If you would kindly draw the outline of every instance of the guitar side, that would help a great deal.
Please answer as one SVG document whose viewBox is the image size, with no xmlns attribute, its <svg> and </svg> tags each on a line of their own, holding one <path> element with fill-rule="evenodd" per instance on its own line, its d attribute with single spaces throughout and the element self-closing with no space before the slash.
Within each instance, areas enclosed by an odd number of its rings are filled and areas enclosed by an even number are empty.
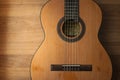
<svg viewBox="0 0 120 80">
<path fill-rule="evenodd" d="M 109 57 L 105 50 L 100 43 L 98 37 L 98 32 L 101 24 L 102 16 L 101 10 L 97 4 L 91 0 L 80 0 L 80 16 L 85 23 L 86 27 L 86 31 L 82 39 L 78 41 L 71 44 L 67 42 L 66 42 L 60 38 L 57 32 L 57 25 L 59 21 L 64 15 L 64 0 L 50 0 L 43 8 L 41 14 L 41 20 L 44 30 L 45 34 L 45 38 L 41 46 L 37 51 L 34 56 L 31 65 L 31 74 L 32 80 L 111 80 L 112 72 L 112 65 Z M 92 64 L 93 68 L 91 72 L 84 72 L 86 71 L 78 72 L 72 72 L 66 71 L 68 72 L 62 71 L 64 72 L 60 71 L 52 72 L 50 66 L 51 68 L 51 64 Z"/>
</svg>

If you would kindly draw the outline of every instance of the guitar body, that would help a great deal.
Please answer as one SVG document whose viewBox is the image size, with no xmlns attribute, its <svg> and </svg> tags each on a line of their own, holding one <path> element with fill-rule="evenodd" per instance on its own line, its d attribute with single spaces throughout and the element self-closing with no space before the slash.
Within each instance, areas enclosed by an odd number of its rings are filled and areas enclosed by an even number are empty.
<svg viewBox="0 0 120 80">
<path fill-rule="evenodd" d="M 31 76 L 32 80 L 111 80 L 112 72 L 112 67 L 111 62 L 108 55 L 103 47 L 99 41 L 98 36 L 98 32 L 101 24 L 102 16 L 101 10 L 97 4 L 91 0 L 80 0 L 80 8 L 79 6 L 80 14 L 80 18 L 84 21 L 86 28 L 85 32 L 83 36 L 80 40 L 73 42 L 68 42 L 62 39 L 61 38 L 58 34 L 57 27 L 58 23 L 60 20 L 64 15 L 64 0 L 51 0 L 46 3 L 46 4 L 42 9 L 41 16 L 41 20 L 45 35 L 45 38 L 40 48 L 38 49 L 33 58 L 31 66 Z M 51 65 L 53 64 L 60 64 L 58 65 L 66 64 L 70 64 L 74 65 L 78 64 L 87 65 L 92 65 L 92 70 L 90 71 L 52 71 L 51 69 Z"/>
</svg>

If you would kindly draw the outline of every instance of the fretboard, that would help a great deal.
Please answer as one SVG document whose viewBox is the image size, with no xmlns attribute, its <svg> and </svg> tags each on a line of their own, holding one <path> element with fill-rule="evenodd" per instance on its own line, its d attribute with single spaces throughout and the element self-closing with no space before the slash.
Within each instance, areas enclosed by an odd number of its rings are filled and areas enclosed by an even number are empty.
<svg viewBox="0 0 120 80">
<path fill-rule="evenodd" d="M 75 20 L 79 18 L 79 0 L 64 0 L 64 13 L 65 19 L 75 19 Z"/>
</svg>

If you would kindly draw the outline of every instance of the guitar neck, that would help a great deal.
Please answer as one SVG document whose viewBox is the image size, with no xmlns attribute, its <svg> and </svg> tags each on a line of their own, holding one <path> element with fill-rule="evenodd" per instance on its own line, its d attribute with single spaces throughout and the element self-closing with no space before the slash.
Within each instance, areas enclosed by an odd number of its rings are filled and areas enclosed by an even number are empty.
<svg viewBox="0 0 120 80">
<path fill-rule="evenodd" d="M 66 19 L 75 19 L 75 20 L 79 18 L 79 0 L 64 0 L 64 15 Z"/>
</svg>

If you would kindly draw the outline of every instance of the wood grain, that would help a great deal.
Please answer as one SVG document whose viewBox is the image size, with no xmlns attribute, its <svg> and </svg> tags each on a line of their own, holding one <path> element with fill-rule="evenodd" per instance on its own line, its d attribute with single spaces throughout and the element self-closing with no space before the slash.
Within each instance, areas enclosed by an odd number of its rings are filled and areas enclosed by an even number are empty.
<svg viewBox="0 0 120 80">
<path fill-rule="evenodd" d="M 30 80 L 29 72 L 30 64 L 32 57 L 34 53 L 42 41 L 43 39 L 43 33 L 41 29 L 41 24 L 35 21 L 38 21 L 40 16 L 38 16 L 40 12 L 41 8 L 45 3 L 48 0 L 0 0 L 0 79 L 3 80 Z M 120 14 L 120 0 L 96 0 L 100 5 L 103 11 L 103 21 L 99 36 L 101 41 L 111 56 L 111 60 L 112 58 L 114 72 L 113 73 L 113 80 L 120 80 L 120 65 L 119 67 L 120 59 Z"/>
<path fill-rule="evenodd" d="M 46 4 L 42 10 L 41 15 L 41 19 L 44 30 L 46 35 L 45 34 L 45 39 L 43 43 L 36 53 L 35 54 L 31 64 L 31 74 L 32 80 L 55 80 L 59 78 L 59 80 L 102 80 L 111 80 L 112 68 L 111 62 L 106 52 L 101 45 L 98 40 L 97 33 L 98 33 L 102 18 L 102 16 L 100 8 L 95 3 L 95 2 L 88 0 L 81 0 L 79 4 L 80 6 L 79 8 L 80 12 L 80 16 L 84 22 L 86 26 L 86 31 L 84 35 L 80 40 L 73 43 L 70 43 L 66 42 L 59 37 L 56 30 L 56 26 L 61 18 L 64 16 L 64 0 L 52 0 Z M 70 72 L 65 72 L 64 74 L 64 71 L 60 72 L 59 71 L 53 72 L 50 69 L 50 65 L 53 64 L 91 64 L 92 66 L 93 67 L 91 72 L 85 72 L 87 71 L 76 73 L 78 71 Z M 94 77 L 95 75 L 96 77 L 96 78 Z M 51 20 L 52 18 L 52 22 Z"/>
</svg>

